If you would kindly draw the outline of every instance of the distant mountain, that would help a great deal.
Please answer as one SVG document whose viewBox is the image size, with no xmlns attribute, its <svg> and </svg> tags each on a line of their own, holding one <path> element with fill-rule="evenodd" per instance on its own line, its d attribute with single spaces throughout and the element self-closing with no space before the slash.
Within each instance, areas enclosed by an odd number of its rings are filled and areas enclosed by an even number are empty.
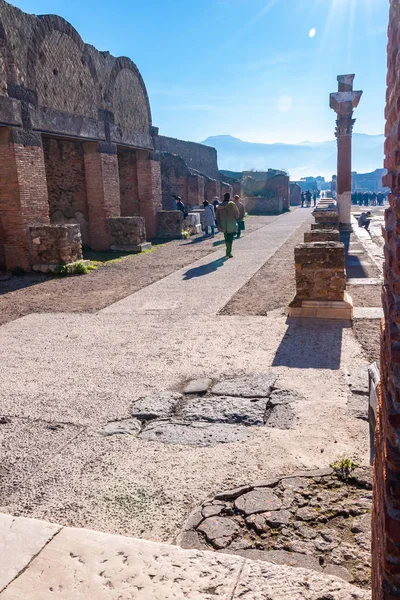
<svg viewBox="0 0 400 600">
<path fill-rule="evenodd" d="M 318 143 L 310 142 L 305 142 L 298 144 L 267 144 L 246 142 L 229 135 L 222 135 L 208 138 L 201 143 L 217 148 L 219 168 L 232 171 L 279 169 L 289 171 L 292 180 L 296 180 L 302 177 L 321 175 L 328 179 L 336 172 L 337 150 L 336 140 Z M 371 172 L 383 166 L 384 152 L 384 135 L 353 134 L 353 170 L 362 173 Z"/>
</svg>

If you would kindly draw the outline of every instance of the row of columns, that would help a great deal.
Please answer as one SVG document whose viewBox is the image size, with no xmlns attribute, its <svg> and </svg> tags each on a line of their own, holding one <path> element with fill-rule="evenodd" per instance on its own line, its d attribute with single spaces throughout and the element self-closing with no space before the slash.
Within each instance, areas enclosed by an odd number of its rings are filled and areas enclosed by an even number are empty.
<svg viewBox="0 0 400 600">
<path fill-rule="evenodd" d="M 27 271 L 31 267 L 28 230 L 30 226 L 50 224 L 48 195 L 42 139 L 39 133 L 26 132 L 6 127 L 0 127 L 0 218 L 5 238 L 4 243 L 5 262 L 7 268 L 21 267 Z M 115 144 L 92 142 L 83 143 L 90 238 L 91 247 L 95 250 L 106 250 L 111 246 L 107 218 L 120 216 L 120 190 L 117 148 Z M 144 217 L 148 239 L 156 236 L 156 214 L 161 208 L 161 179 L 160 164 L 156 154 L 145 150 L 136 150 L 138 192 L 140 216 Z"/>
</svg>

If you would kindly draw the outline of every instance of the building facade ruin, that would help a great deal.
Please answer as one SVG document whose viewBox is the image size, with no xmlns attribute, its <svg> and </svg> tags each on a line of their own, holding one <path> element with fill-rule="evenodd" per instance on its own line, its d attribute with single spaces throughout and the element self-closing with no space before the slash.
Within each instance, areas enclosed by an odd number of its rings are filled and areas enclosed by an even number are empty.
<svg viewBox="0 0 400 600">
<path fill-rule="evenodd" d="M 152 126 L 151 112 L 145 84 L 135 64 L 129 58 L 116 58 L 83 42 L 76 30 L 60 16 L 48 15 L 39 17 L 27 14 L 0 0 L 0 267 L 29 269 L 38 258 L 34 245 L 43 246 L 43 241 L 32 228 L 45 227 L 47 243 L 53 237 L 55 255 L 59 256 L 56 240 L 69 239 L 71 235 L 60 235 L 60 228 L 78 224 L 82 242 L 95 250 L 105 250 L 113 245 L 112 233 L 117 231 L 117 239 L 122 239 L 118 221 L 110 227 L 110 220 L 124 217 L 124 239 L 138 242 L 138 231 L 149 239 L 156 233 L 156 213 L 161 207 L 161 176 L 159 156 L 155 151 L 154 136 L 158 133 Z M 71 247 L 71 259 L 76 256 Z M 130 226 L 133 238 L 129 240 Z"/>
</svg>

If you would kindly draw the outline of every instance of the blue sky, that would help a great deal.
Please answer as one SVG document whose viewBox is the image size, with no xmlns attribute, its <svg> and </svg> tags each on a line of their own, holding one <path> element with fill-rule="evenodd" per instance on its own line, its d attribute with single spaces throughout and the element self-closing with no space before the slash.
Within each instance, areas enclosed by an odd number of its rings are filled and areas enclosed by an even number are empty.
<svg viewBox="0 0 400 600">
<path fill-rule="evenodd" d="M 198 142 L 212 135 L 228 134 L 253 142 L 282 142 L 321 141 L 333 138 L 335 114 L 328 107 L 328 94 L 337 89 L 336 74 L 356 72 L 355 87 L 365 92 L 356 114 L 357 120 L 355 131 L 372 134 L 383 133 L 386 68 L 386 37 L 389 0 L 113 0 L 14 0 L 13 4 L 27 12 L 39 14 L 56 13 L 70 21 L 86 41 L 115 55 L 127 55 L 139 66 L 149 93 L 154 123 L 162 134 Z"/>
</svg>

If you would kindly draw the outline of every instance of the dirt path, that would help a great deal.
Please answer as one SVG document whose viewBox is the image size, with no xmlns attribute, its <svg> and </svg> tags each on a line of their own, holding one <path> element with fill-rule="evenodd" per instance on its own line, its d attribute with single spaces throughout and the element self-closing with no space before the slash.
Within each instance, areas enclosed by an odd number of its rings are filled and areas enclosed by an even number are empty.
<svg viewBox="0 0 400 600">
<path fill-rule="evenodd" d="M 202 235 L 193 237 L 189 240 L 176 240 L 155 246 L 151 252 L 139 255 L 129 255 L 117 262 L 111 262 L 85 275 L 63 278 L 51 277 L 34 273 L 21 276 L 14 276 L 0 280 L 0 325 L 32 313 L 59 312 L 95 312 L 149 285 L 215 251 L 224 242 L 220 233 L 214 239 L 206 238 Z M 280 218 L 275 216 L 262 216 L 247 218 L 245 236 Z"/>
</svg>

